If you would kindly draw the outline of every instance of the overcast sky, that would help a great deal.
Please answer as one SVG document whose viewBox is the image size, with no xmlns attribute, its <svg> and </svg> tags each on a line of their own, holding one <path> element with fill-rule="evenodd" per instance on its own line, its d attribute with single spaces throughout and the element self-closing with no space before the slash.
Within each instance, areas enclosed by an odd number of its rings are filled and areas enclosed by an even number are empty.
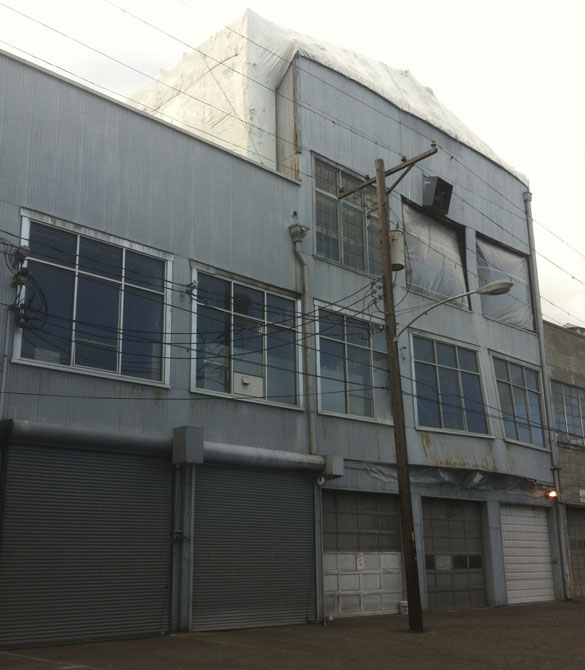
<svg viewBox="0 0 585 670">
<path fill-rule="evenodd" d="M 381 60 L 393 68 L 407 69 L 505 160 L 530 178 L 543 312 L 553 323 L 585 325 L 585 206 L 585 134 L 583 128 L 585 50 L 584 46 L 585 4 L 576 0 L 558 0 L 554 3 L 522 0 L 493 0 L 486 2 L 447 0 L 390 1 L 367 3 L 295 0 L 291 5 L 276 0 L 203 2 L 196 0 L 0 0 L 0 47 L 26 58 L 36 57 L 107 88 L 124 97 L 142 87 L 149 79 L 134 70 L 156 77 L 160 70 L 174 65 L 190 45 L 195 46 L 244 13 L 246 5 L 268 19 L 292 29 Z M 47 25 L 118 60 L 121 65 L 50 29 Z M 160 28 L 155 30 L 120 10 L 124 8 Z M 30 16 L 34 21 L 11 11 L 10 7 Z"/>
</svg>

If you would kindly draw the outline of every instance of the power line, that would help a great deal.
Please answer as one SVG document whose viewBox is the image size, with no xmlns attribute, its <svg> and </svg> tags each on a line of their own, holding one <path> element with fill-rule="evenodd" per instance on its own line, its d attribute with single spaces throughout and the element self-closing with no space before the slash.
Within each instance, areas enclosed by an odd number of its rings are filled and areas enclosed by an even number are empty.
<svg viewBox="0 0 585 670">
<path fill-rule="evenodd" d="M 113 59 L 116 62 L 124 66 L 134 70 L 145 76 L 151 78 L 150 76 L 123 62 L 110 56 L 99 50 L 95 49 L 87 44 L 60 31 L 21 12 L 9 6 L 4 3 L 0 2 L 0 5 L 5 7 L 10 10 L 22 15 L 24 17 L 34 22 L 36 22 L 48 29 L 53 30 L 59 34 L 78 43 L 83 46 L 95 51 L 101 55 L 105 57 Z M 474 210 L 479 212 L 483 216 L 499 228 L 505 233 L 518 241 L 525 246 L 529 247 L 529 245 L 526 241 L 514 234 L 504 226 L 476 208 L 473 204 L 461 196 L 458 197 L 467 205 Z M 535 253 L 551 264 L 558 269 L 564 272 L 574 280 L 580 283 L 585 287 L 585 282 L 572 274 L 560 265 L 537 250 L 535 248 Z M 367 136 L 362 133 L 356 129 L 350 127 L 346 127 L 346 129 L 381 147 L 386 149 L 388 151 L 395 153 L 390 147 L 386 146 Z M 49 62 L 39 58 L 33 54 L 32 54 L 12 45 L 9 45 L 13 48 L 15 48 L 30 56 L 48 64 L 54 66 L 53 64 Z M 219 136 L 215 136 L 210 133 L 201 129 L 195 128 L 199 132 L 201 132 L 217 139 L 222 142 L 225 140 Z M 77 75 L 58 66 L 56 66 L 72 75 L 72 76 L 80 78 L 90 83 L 95 84 L 95 82 L 92 82 Z M 466 166 L 460 161 L 453 156 L 450 156 L 453 158 L 464 167 L 474 174 L 476 174 L 475 172 Z M 132 15 L 131 13 L 126 10 L 122 8 L 118 7 L 120 10 Z M 194 98 L 199 102 L 203 104 L 209 104 L 204 101 Z M 151 110 L 156 113 L 161 114 L 168 116 L 157 110 Z M 109 0 L 103 0 L 116 7 L 118 6 L 113 3 L 109 2 Z M 519 208 L 519 206 L 514 203 L 506 197 L 506 201 L 507 200 Z M 303 173 L 306 176 L 313 178 L 314 175 Z M 110 90 L 98 84 L 96 85 L 105 90 Z M 318 113 L 311 109 L 307 107 L 307 110 L 312 112 L 318 114 Z M 505 196 L 495 189 L 494 190 L 504 198 Z M 272 161 L 272 158 L 265 156 L 263 157 L 271 161 Z M 181 93 L 187 95 L 191 95 L 184 92 L 177 89 Z M 334 120 L 328 117 L 321 115 L 328 120 Z M 247 151 L 249 150 L 245 147 L 238 147 Z M 424 175 L 424 173 L 418 165 L 417 167 Z M 342 125 L 339 120 L 335 120 L 338 124 Z M 244 74 L 237 72 L 242 76 L 247 77 L 247 75 L 242 75 Z M 418 131 L 420 135 L 425 136 L 422 132 Z M 228 113 L 224 110 L 218 110 L 224 113 Z M 186 43 L 185 44 L 191 48 L 194 48 Z M 164 85 L 168 85 L 163 82 L 159 82 Z M 140 20 L 143 20 L 138 17 L 134 17 Z M 489 185 L 486 181 L 482 179 L 485 183 Z M 158 30 L 156 27 L 152 26 L 153 28 Z M 116 95 L 120 95 L 114 92 L 112 92 Z M 238 145 L 233 144 L 232 142 L 233 146 L 238 146 Z M 202 54 L 207 57 L 212 57 Z M 263 85 L 259 82 L 256 82 L 261 85 Z M 174 119 L 173 120 L 178 122 L 178 120 Z M 7 41 L 3 43 L 8 44 Z M 147 108 L 149 106 L 143 105 Z M 183 121 L 178 123 L 184 123 Z M 278 137 L 275 134 L 274 137 Z M 236 72 L 238 70 L 233 70 Z M 251 79 L 253 81 L 257 80 Z M 301 104 L 297 102 L 296 104 Z M 479 179 L 479 175 L 477 175 Z"/>
<path fill-rule="evenodd" d="M 566 270 L 556 262 L 545 256 L 540 252 L 535 250 L 536 254 L 540 256 L 550 263 L 558 269 L 564 272 L 574 280 L 577 281 L 585 286 L 585 282 L 581 280 Z M 489 220 L 504 231 L 506 234 L 510 235 L 525 245 L 528 246 L 528 244 L 523 240 L 509 231 L 509 230 L 504 227 L 496 221 L 490 218 L 491 217 L 485 217 Z M 571 314 L 562 308 L 551 301 L 545 298 L 550 304 L 572 316 Z M 479 210 L 469 202 L 462 198 L 460 199 L 464 202 L 474 210 L 479 212 Z M 23 14 L 25 17 L 30 19 L 31 20 L 35 21 L 36 20 L 31 17 L 29 17 Z M 14 9 L 2 3 L 0 3 L 1 4 L 9 9 Z M 22 50 L 17 47 L 12 47 L 23 51 L 23 53 L 28 53 L 23 50 Z M 34 58 L 38 58 L 32 54 L 27 54 Z M 70 73 L 71 75 L 76 77 L 75 73 Z M 369 140 L 374 141 L 370 138 L 365 138 Z M 51 29 L 53 29 L 49 26 L 45 26 Z M 308 175 L 307 176 L 311 177 L 314 175 Z M 484 213 L 480 212 L 481 214 L 485 216 Z M 64 36 L 68 37 L 70 36 L 68 36 L 64 34 Z M 79 42 L 83 45 L 85 43 Z M 42 24 L 40 25 L 44 25 L 46 24 Z M 559 237 L 559 239 L 563 239 L 561 238 Z M 390 150 L 389 147 L 388 150 Z M 567 244 L 566 241 L 565 244 Z M 18 10 L 13 10 L 16 11 Z M 73 39 L 75 38 L 70 38 Z M 87 47 L 90 48 L 92 47 Z M 46 62 L 48 61 L 43 61 Z M 62 69 L 64 68 L 59 68 Z M 246 75 L 241 75 L 244 76 Z M 93 83 L 95 82 L 90 82 Z M 201 131 L 204 132 L 206 131 Z M 217 138 L 220 139 L 222 138 Z M 543 224 L 538 224 L 541 225 Z M 550 318 L 552 317 L 547 317 Z M 465 167 L 464 165 L 462 164 Z"/>
</svg>

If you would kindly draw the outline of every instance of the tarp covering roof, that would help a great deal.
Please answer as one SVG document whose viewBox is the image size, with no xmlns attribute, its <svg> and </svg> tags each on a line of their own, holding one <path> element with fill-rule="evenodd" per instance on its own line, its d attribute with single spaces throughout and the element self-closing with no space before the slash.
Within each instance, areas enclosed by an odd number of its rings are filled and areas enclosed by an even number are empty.
<svg viewBox="0 0 585 670">
<path fill-rule="evenodd" d="M 419 83 L 408 70 L 399 70 L 350 50 L 323 42 L 274 24 L 248 9 L 243 16 L 220 31 L 191 53 L 186 54 L 181 61 L 132 97 L 130 101 L 144 110 L 266 165 L 274 166 L 275 153 L 274 144 L 275 92 L 294 57 L 298 54 L 323 65 L 365 86 L 401 109 L 427 122 L 456 140 L 474 149 L 525 182 L 526 178 L 508 165 L 486 144 L 436 98 L 432 90 Z"/>
</svg>

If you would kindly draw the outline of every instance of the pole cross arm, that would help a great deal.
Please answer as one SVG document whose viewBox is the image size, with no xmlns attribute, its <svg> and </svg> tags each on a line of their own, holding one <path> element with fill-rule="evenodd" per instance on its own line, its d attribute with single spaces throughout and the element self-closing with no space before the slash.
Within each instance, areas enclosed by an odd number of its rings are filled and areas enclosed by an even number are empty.
<svg viewBox="0 0 585 670">
<path fill-rule="evenodd" d="M 438 148 L 433 141 L 431 149 L 410 159 L 406 160 L 399 164 L 385 171 L 385 177 L 406 169 L 408 171 L 417 163 L 438 152 Z M 376 183 L 376 177 L 373 177 L 362 182 L 349 190 L 338 193 L 337 198 L 341 200 L 366 187 Z M 403 177 L 400 177 L 392 186 L 389 190 L 389 192 L 401 181 Z"/>
</svg>

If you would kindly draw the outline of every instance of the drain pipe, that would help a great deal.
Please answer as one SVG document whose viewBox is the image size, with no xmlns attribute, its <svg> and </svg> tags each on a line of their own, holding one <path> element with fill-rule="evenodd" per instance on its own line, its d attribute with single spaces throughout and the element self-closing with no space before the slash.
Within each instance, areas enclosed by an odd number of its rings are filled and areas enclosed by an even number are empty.
<svg viewBox="0 0 585 670">
<path fill-rule="evenodd" d="M 6 316 L 5 331 L 3 343 L 1 362 L 0 387 L 0 420 L 4 419 L 5 406 L 6 400 L 7 375 L 10 356 L 10 339 L 13 314 L 9 307 L 6 312 Z"/>
<path fill-rule="evenodd" d="M 290 225 L 288 229 L 293 242 L 295 255 L 301 268 L 302 320 L 304 366 L 304 386 L 308 416 L 308 430 L 309 454 L 316 455 L 315 417 L 314 412 L 314 399 L 312 383 L 313 378 L 309 343 L 311 335 L 309 324 L 310 304 L 308 271 L 307 262 L 300 249 L 300 245 L 310 229 L 297 222 L 297 213 L 293 212 L 295 223 Z"/>
<path fill-rule="evenodd" d="M 554 425 L 552 411 L 552 393 L 549 376 L 544 337 L 544 331 L 540 301 L 540 293 L 537 273 L 535 263 L 535 246 L 531 205 L 532 193 L 528 191 L 523 194 L 531 258 L 530 257 L 531 278 L 533 287 L 534 305 L 542 370 L 542 380 L 545 403 L 545 429 L 546 439 L 551 452 L 553 479 L 555 490 L 560 493 L 560 466 L 556 430 L 553 435 Z M 556 501 L 553 505 L 559 541 L 560 557 L 564 596 L 566 600 L 571 600 L 571 590 L 568 572 L 568 554 L 565 540 L 564 519 L 560 502 Z"/>
</svg>

